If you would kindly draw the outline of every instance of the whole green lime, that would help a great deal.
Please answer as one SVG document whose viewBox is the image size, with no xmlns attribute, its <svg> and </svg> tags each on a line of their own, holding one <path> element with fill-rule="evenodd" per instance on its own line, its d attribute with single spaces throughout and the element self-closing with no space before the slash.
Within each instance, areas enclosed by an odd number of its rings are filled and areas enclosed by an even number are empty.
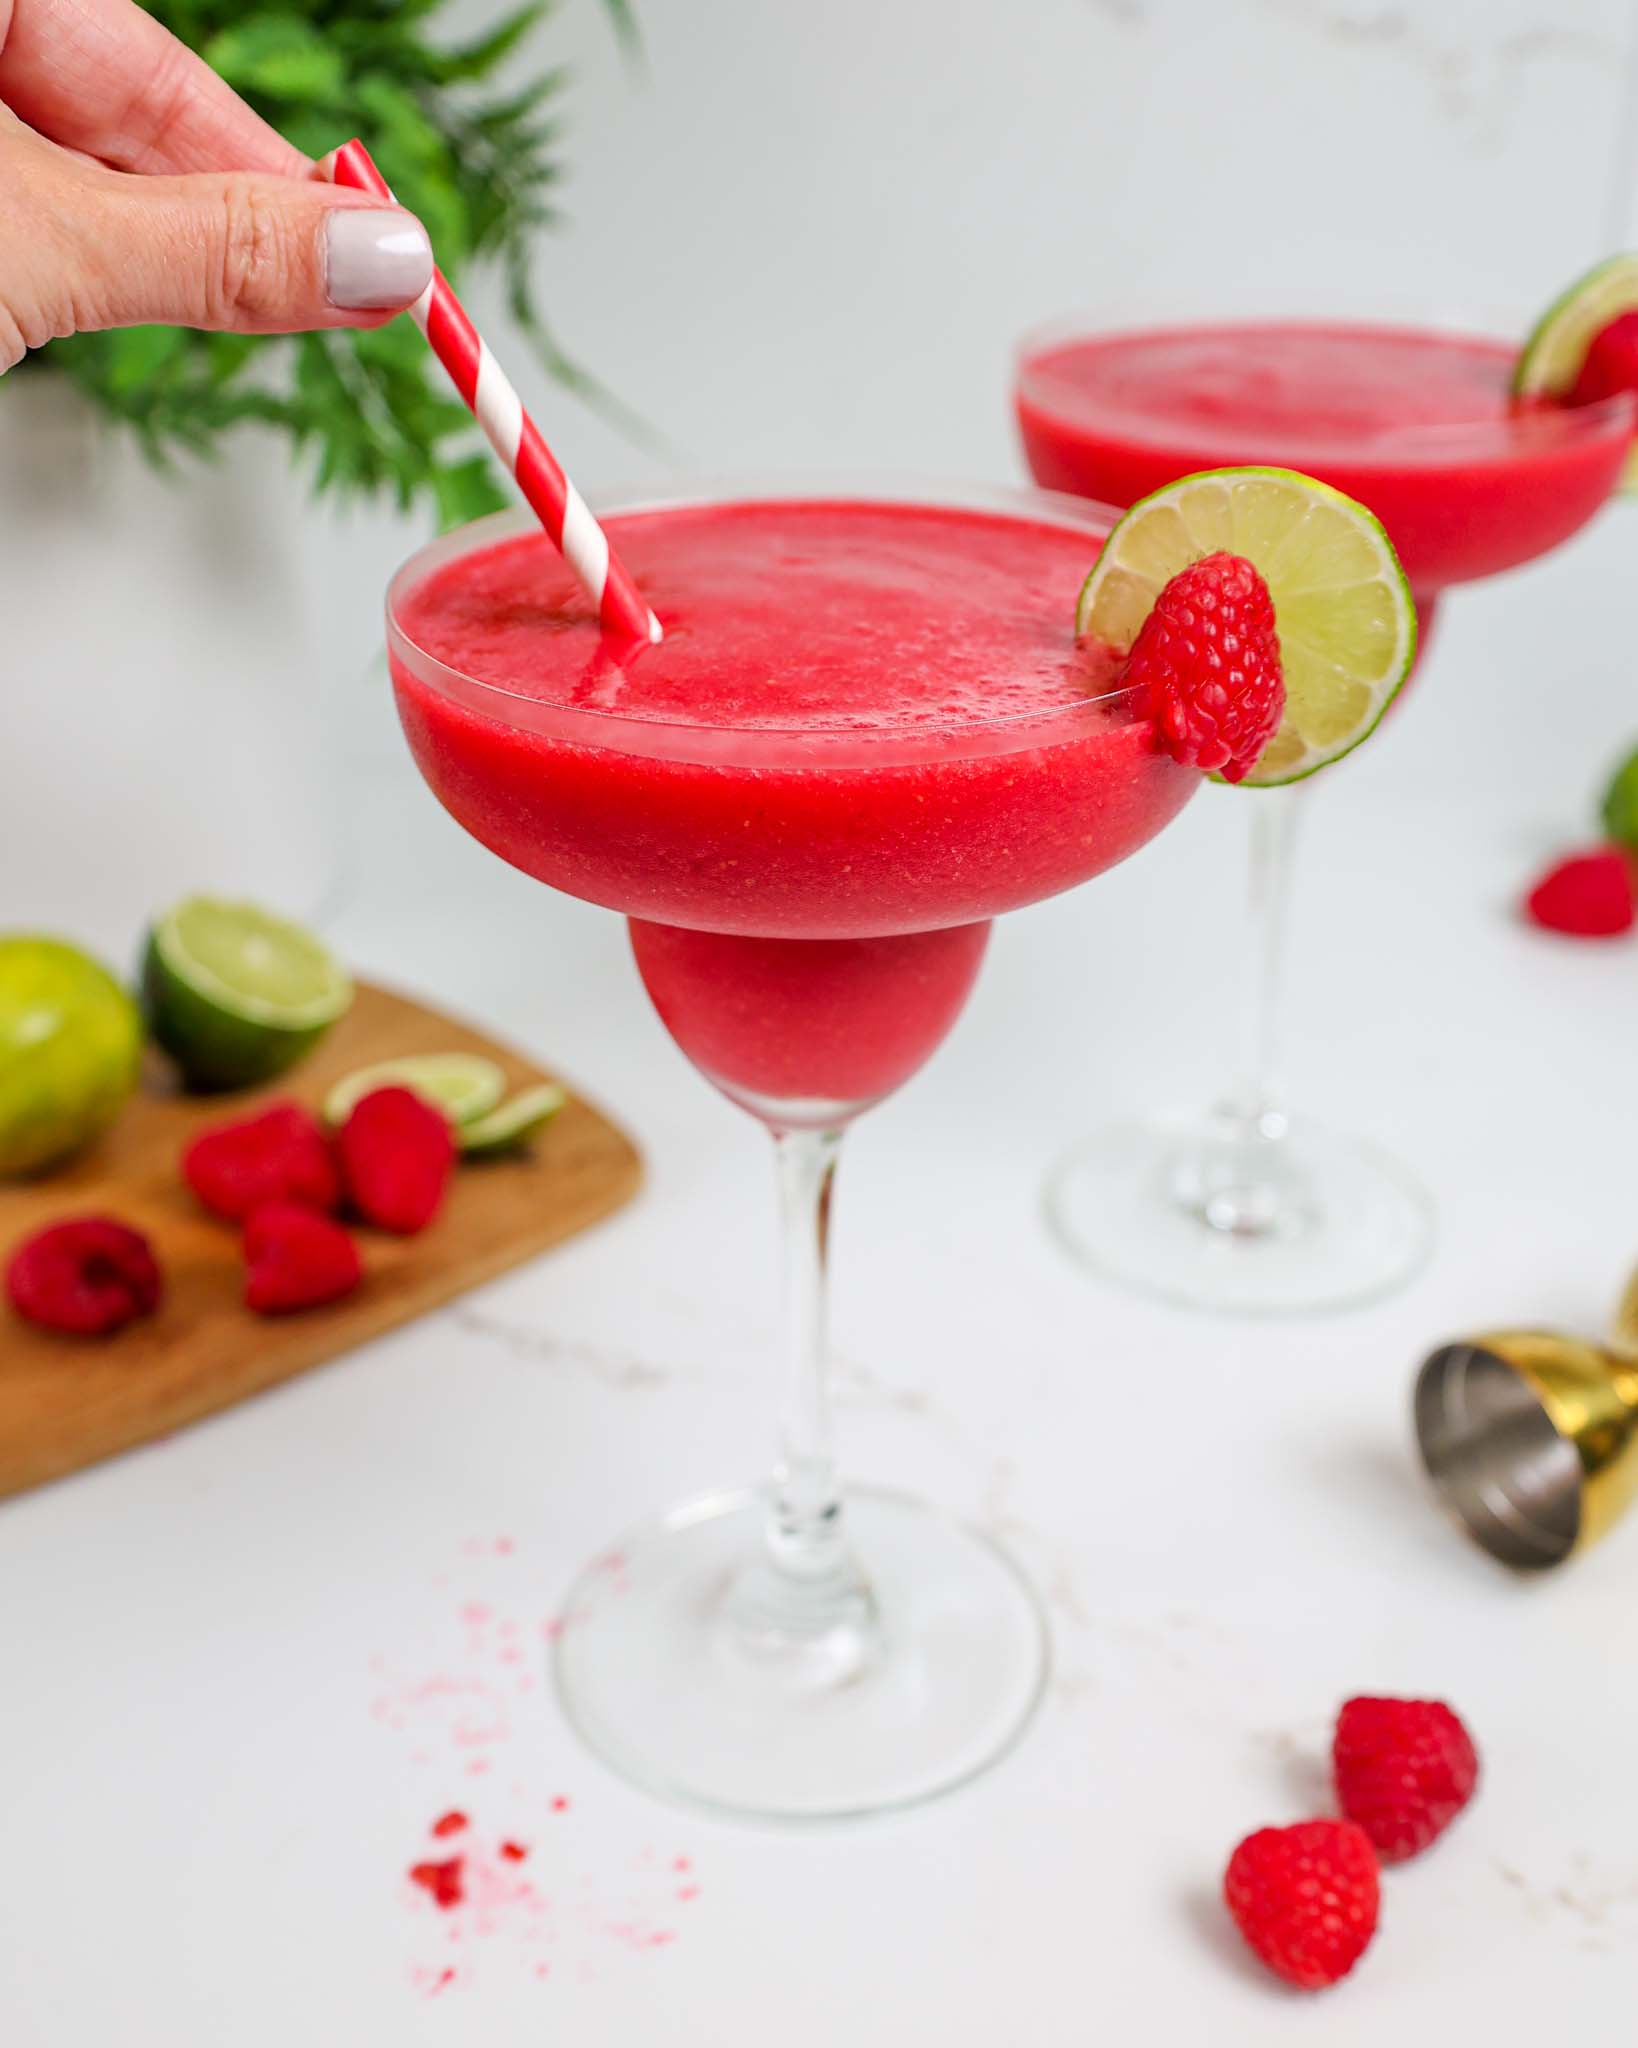
<svg viewBox="0 0 1638 2048">
<path fill-rule="evenodd" d="M 141 1018 L 132 998 L 103 966 L 75 946 L 43 935 L 0 936 L 0 1179 L 42 1171 L 82 1149 L 109 1127 L 136 1087 L 143 1040 Z"/>
</svg>

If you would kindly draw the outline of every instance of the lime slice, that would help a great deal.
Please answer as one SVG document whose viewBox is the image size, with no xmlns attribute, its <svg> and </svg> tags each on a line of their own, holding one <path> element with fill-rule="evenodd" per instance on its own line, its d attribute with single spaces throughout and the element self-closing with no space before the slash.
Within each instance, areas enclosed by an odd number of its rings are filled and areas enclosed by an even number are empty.
<svg viewBox="0 0 1638 2048">
<path fill-rule="evenodd" d="M 1288 469 L 1246 467 L 1213 470 L 1185 477 L 1133 505 L 1106 541 L 1080 597 L 1076 629 L 1127 653 L 1167 580 L 1195 561 L 1220 549 L 1248 559 L 1264 577 L 1273 598 L 1286 688 L 1285 718 L 1245 783 L 1269 787 L 1298 781 L 1348 753 L 1370 734 L 1409 673 L 1416 646 L 1416 616 L 1407 581 L 1381 523 L 1362 506 L 1327 485 Z"/>
<path fill-rule="evenodd" d="M 176 1060 L 189 1088 L 214 1089 L 251 1086 L 281 1074 L 312 1049 L 352 1003 L 352 982 L 321 943 L 300 926 L 247 903 L 200 896 L 187 899 L 157 921 L 148 938 L 143 973 L 143 1000 L 153 1037 Z"/>
<path fill-rule="evenodd" d="M 1607 259 L 1588 271 L 1557 298 L 1535 326 L 1525 344 L 1516 367 L 1512 387 L 1515 396 L 1564 398 L 1575 387 L 1594 337 L 1618 317 L 1638 310 L 1638 253 L 1626 253 Z M 1628 458 L 1622 485 L 1626 490 L 1638 489 L 1638 450 L 1636 446 Z"/>
<path fill-rule="evenodd" d="M 0 939 L 0 1179 L 43 1171 L 87 1146 L 112 1123 L 136 1085 L 142 1047 L 142 1023 L 134 1000 L 102 965 L 70 944 L 47 937 L 20 934 Z"/>
<path fill-rule="evenodd" d="M 567 1100 L 564 1091 L 553 1083 L 543 1083 L 521 1090 L 485 1116 L 463 1125 L 456 1134 L 460 1150 L 466 1158 L 480 1158 L 520 1149 L 557 1115 Z"/>
<path fill-rule="evenodd" d="M 398 1057 L 353 1071 L 335 1084 L 324 1099 L 323 1112 L 327 1123 L 340 1127 L 358 1102 L 375 1090 L 396 1086 L 410 1089 L 444 1114 L 452 1126 L 460 1127 L 489 1114 L 501 1102 L 506 1086 L 504 1073 L 496 1063 L 479 1055 L 454 1052 Z"/>
</svg>

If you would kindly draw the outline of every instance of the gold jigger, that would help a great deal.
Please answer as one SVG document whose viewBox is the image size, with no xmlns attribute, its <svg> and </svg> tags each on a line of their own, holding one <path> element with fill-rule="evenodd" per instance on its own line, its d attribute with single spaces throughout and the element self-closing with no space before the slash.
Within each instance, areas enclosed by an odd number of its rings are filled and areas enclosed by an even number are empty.
<svg viewBox="0 0 1638 2048">
<path fill-rule="evenodd" d="M 1413 1401 L 1417 1439 L 1428 1474 L 1449 1508 L 1481 1546 L 1506 1565 L 1522 1570 L 1548 1569 L 1599 1539 L 1638 1495 L 1638 1278 L 1636 1271 L 1623 1294 L 1608 1346 L 1549 1331 L 1502 1331 L 1443 1345 L 1425 1360 L 1416 1379 Z"/>
</svg>

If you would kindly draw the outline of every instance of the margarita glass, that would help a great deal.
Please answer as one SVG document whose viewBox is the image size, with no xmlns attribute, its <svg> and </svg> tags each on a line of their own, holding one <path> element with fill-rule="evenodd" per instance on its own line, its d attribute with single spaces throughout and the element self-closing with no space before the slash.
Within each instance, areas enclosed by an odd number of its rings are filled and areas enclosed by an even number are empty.
<svg viewBox="0 0 1638 2048">
<path fill-rule="evenodd" d="M 1028 336 L 1019 349 L 1014 403 L 1026 457 L 1038 484 L 1126 506 L 1194 471 L 1257 462 L 1301 469 L 1364 503 L 1384 524 L 1410 583 L 1426 639 L 1435 602 L 1447 588 L 1525 563 L 1570 538 L 1616 487 L 1638 417 L 1631 393 L 1577 408 L 1509 397 L 1519 346 L 1440 324 L 1387 325 L 1358 319 L 1186 318 L 1174 306 L 1163 313 L 1089 317 Z M 1214 1108 L 1167 1114 L 1105 1132 L 1072 1152 L 1052 1177 L 1048 1208 L 1061 1237 L 1085 1264 L 1143 1291 L 1196 1305 L 1256 1313 L 1334 1308 L 1376 1298 L 1411 1276 L 1432 1248 L 1433 1207 L 1414 1176 L 1375 1148 L 1289 1113 L 1277 1084 L 1278 993 L 1301 783 L 1252 798 L 1252 913 L 1242 1071 Z"/>
<path fill-rule="evenodd" d="M 833 1456 L 823 1363 L 826 1248 L 837 1148 L 850 1120 L 914 1073 L 954 1022 L 977 971 L 992 917 L 1083 881 L 1137 850 L 1182 808 L 1201 778 L 1168 756 L 1106 659 L 1074 642 L 1075 597 L 1112 520 L 1097 507 L 1023 491 L 731 487 L 606 512 L 608 534 L 666 628 L 657 648 L 609 643 L 543 536 L 521 515 L 484 520 L 419 552 L 396 577 L 388 598 L 388 648 L 399 713 L 418 766 L 441 803 L 479 840 L 544 883 L 627 914 L 639 970 L 663 1022 L 704 1075 L 773 1133 L 784 1225 L 788 1353 L 773 1483 L 692 1501 L 597 1559 L 570 1593 L 554 1655 L 565 1711 L 590 1744 L 635 1781 L 713 1808 L 806 1821 L 905 1805 L 961 1783 L 1011 1745 L 1040 1697 L 1048 1653 L 1039 1603 L 1018 1570 L 982 1533 L 892 1493 L 841 1489 Z"/>
</svg>

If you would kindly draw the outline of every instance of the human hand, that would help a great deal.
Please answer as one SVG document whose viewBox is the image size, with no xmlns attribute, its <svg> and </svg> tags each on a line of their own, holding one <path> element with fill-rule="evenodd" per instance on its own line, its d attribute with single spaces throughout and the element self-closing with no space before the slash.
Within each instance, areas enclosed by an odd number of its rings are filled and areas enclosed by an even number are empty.
<svg viewBox="0 0 1638 2048">
<path fill-rule="evenodd" d="M 408 213 L 314 179 L 312 163 L 287 144 L 193 53 L 130 0 L 0 0 L 0 373 L 53 336 L 150 322 L 253 333 L 377 325 L 412 302 L 431 279 L 432 255 L 424 228 Z"/>
</svg>

